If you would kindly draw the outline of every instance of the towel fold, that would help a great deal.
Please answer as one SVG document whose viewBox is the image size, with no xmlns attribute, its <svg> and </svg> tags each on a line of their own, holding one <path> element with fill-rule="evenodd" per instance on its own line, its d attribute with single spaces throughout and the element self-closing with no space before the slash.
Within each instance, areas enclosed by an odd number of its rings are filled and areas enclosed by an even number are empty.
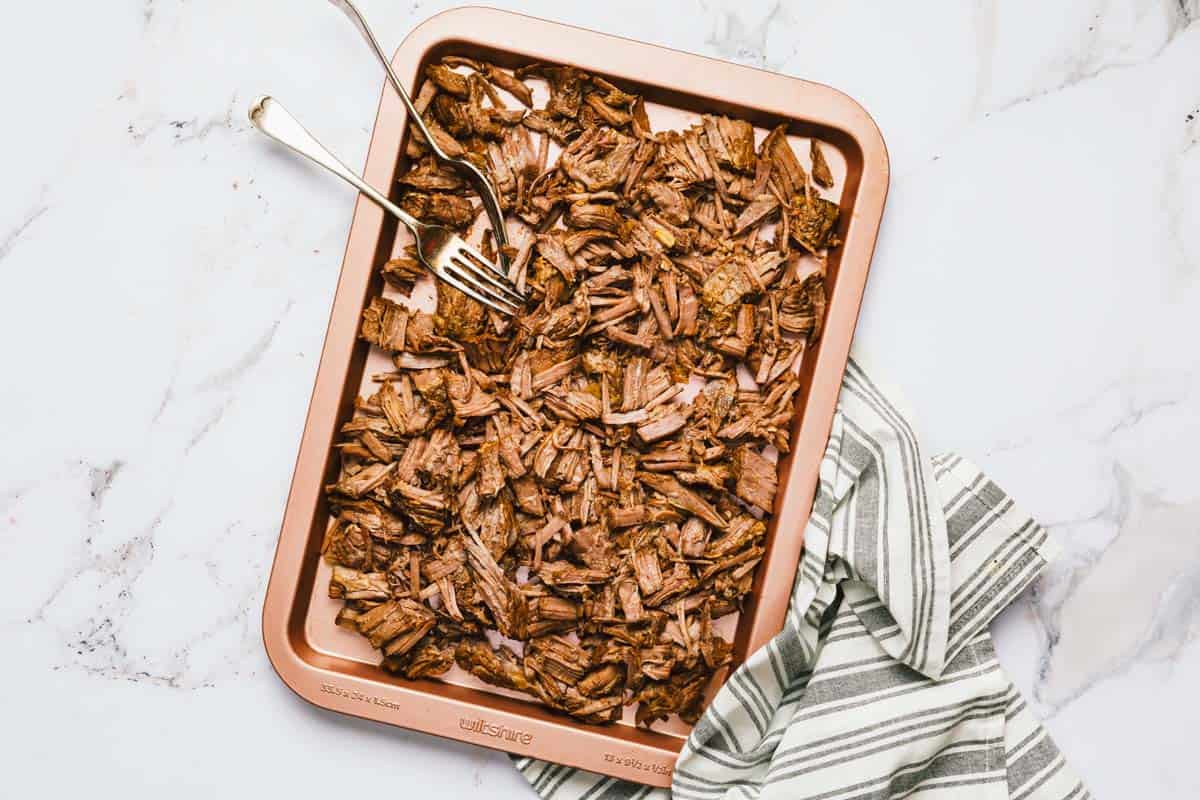
<svg viewBox="0 0 1200 800">
<path fill-rule="evenodd" d="M 921 450 L 908 413 L 851 359 L 844 378 L 805 539 L 805 547 L 784 630 L 734 672 L 694 728 L 677 762 L 670 792 L 528 758 L 514 759 L 539 796 L 561 800 L 633 798 L 883 800 L 887 798 L 969 798 L 983 800 L 1082 800 L 1090 795 L 998 665 L 988 623 L 1032 582 L 1057 552 L 1046 531 L 1018 508 L 1003 491 L 966 460 L 953 454 L 927 458 Z"/>
</svg>

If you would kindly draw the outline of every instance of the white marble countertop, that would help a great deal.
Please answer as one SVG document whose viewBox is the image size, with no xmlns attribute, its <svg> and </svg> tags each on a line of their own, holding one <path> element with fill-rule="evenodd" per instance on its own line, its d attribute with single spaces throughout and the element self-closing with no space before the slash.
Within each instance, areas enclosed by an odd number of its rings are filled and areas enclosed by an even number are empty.
<svg viewBox="0 0 1200 800">
<path fill-rule="evenodd" d="M 121 789 L 125 797 L 252 795 L 330 796 L 348 780 L 435 796 L 528 797 L 529 791 L 501 754 L 322 712 L 298 700 L 272 673 L 260 644 L 259 611 L 352 208 L 352 191 L 268 147 L 243 122 L 248 100 L 270 90 L 352 164 L 361 164 L 383 79 L 354 32 L 320 0 L 131 0 L 72 4 L 59 1 L 10 8 L 0 32 L 6 107 L 0 211 L 0 329 L 6 378 L 0 385 L 0 556 L 8 568 L 0 608 L 6 786 L 50 796 Z M 892 4 L 739 0 L 579 3 L 540 1 L 498 5 L 832 84 L 858 99 L 877 119 L 889 145 L 894 180 L 857 339 L 878 371 L 906 388 L 931 449 L 954 449 L 978 462 L 1055 532 L 1068 553 L 997 625 L 1001 659 L 1098 797 L 1185 798 L 1200 795 L 1194 733 L 1200 725 L 1200 486 L 1192 457 L 1200 446 L 1200 29 L 1197 0 L 1026 0 Z M 362 0 L 385 42 L 397 43 L 415 23 L 452 3 Z"/>
</svg>

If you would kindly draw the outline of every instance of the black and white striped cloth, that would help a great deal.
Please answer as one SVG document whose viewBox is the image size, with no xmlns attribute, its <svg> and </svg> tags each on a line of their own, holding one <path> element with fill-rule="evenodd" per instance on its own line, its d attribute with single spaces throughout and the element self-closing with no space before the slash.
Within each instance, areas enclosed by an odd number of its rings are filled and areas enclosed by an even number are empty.
<svg viewBox="0 0 1200 800">
<path fill-rule="evenodd" d="M 557 800 L 613 800 L 617 798 L 877 800 L 892 798 L 970 798 L 974 800 L 1082 800 L 1090 795 L 998 665 L 987 624 L 1034 580 L 1056 551 L 1046 532 L 980 471 L 959 456 L 924 457 L 906 412 L 852 361 L 846 371 L 805 542 L 785 629 L 734 673 L 693 730 L 677 762 L 670 792 L 524 757 L 514 761 L 539 795 Z"/>
</svg>

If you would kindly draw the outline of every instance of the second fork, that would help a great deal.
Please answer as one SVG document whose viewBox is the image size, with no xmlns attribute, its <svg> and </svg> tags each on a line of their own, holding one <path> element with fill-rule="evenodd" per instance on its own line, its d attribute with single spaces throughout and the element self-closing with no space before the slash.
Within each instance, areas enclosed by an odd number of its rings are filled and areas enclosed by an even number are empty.
<svg viewBox="0 0 1200 800">
<path fill-rule="evenodd" d="M 449 228 L 420 221 L 394 204 L 328 151 L 273 98 L 265 95 L 252 103 L 249 112 L 249 120 L 258 130 L 330 171 L 355 187 L 382 208 L 396 217 L 408 227 L 415 237 L 419 258 L 438 278 L 488 307 L 504 315 L 513 316 L 519 313 L 525 298 L 495 265 Z"/>
</svg>

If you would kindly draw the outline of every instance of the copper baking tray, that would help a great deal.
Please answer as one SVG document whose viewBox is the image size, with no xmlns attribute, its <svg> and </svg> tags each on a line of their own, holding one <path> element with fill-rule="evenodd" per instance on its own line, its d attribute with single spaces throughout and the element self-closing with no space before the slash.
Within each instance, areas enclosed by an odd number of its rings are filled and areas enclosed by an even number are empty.
<svg viewBox="0 0 1200 800">
<path fill-rule="evenodd" d="M 802 531 L 807 520 L 886 197 L 889 175 L 888 157 L 879 130 L 864 109 L 847 96 L 827 86 L 512 13 L 480 8 L 447 10 L 418 26 L 402 43 L 392 61 L 400 78 L 412 87 L 427 63 L 452 53 L 514 66 L 535 61 L 572 63 L 644 96 L 653 128 L 685 127 L 705 111 L 749 119 L 761 132 L 784 122 L 801 161 L 807 157 L 809 137 L 820 139 L 837 181 L 833 190 L 843 212 L 840 232 L 845 244 L 831 252 L 827 270 L 830 301 L 824 336 L 804 354 L 791 456 L 780 460 L 780 491 L 753 593 L 736 623 L 733 655 L 737 664 L 781 629 L 802 547 Z M 395 224 L 367 199 L 358 198 L 266 596 L 262 627 L 267 654 L 282 680 L 301 697 L 323 708 L 652 785 L 669 786 L 674 762 L 689 729 L 677 719 L 648 731 L 625 721 L 602 726 L 584 724 L 459 673 L 442 680 L 406 680 L 385 674 L 363 639 L 332 624 L 337 605 L 325 596 L 327 576 L 318 552 L 329 517 L 321 486 L 335 479 L 337 464 L 330 449 L 339 426 L 348 418 L 369 368 L 369 346 L 355 337 L 362 308 L 382 288 L 377 268 L 401 246 Z M 383 91 L 365 168 L 365 178 L 377 187 L 393 186 L 404 164 L 406 114 L 393 91 Z"/>
</svg>

